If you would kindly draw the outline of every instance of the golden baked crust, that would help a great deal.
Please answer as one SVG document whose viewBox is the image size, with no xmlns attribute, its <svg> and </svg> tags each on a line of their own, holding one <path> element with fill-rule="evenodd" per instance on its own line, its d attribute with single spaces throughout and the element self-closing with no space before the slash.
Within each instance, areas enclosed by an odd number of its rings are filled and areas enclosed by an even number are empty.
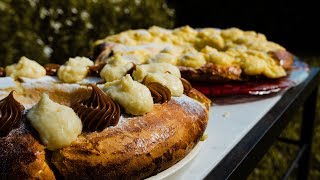
<svg viewBox="0 0 320 180">
<path fill-rule="evenodd" d="M 80 177 L 84 179 L 90 179 L 95 177 L 113 179 L 139 179 L 148 177 L 168 168 L 186 156 L 189 152 L 197 143 L 200 139 L 206 127 L 208 118 L 208 110 L 199 103 L 191 101 L 186 96 L 180 99 L 174 98 L 168 102 L 160 105 L 160 104 L 155 105 L 153 111 L 143 116 L 131 117 L 126 117 L 120 120 L 120 124 L 113 128 L 109 128 L 99 133 L 82 134 L 78 139 L 69 146 L 53 153 L 52 161 L 63 176 L 69 178 Z"/>
<path fill-rule="evenodd" d="M 241 75 L 242 71 L 239 65 L 223 66 L 211 63 L 208 63 L 203 66 L 197 69 L 191 67 L 179 66 L 179 68 L 182 77 L 186 78 L 191 81 L 204 82 L 219 82 L 234 81 L 241 80 Z"/>
<path fill-rule="evenodd" d="M 285 77 L 293 64 L 293 56 L 283 47 L 273 42 L 269 41 L 263 34 L 252 31 L 244 31 L 237 28 L 220 29 L 214 28 L 210 28 L 194 29 L 188 26 L 181 27 L 171 30 L 153 26 L 148 29 L 128 30 L 115 35 L 109 36 L 102 40 L 97 41 L 93 57 L 96 61 L 96 63 L 107 62 L 115 56 L 131 61 L 137 64 L 141 64 L 159 62 L 165 62 L 170 63 L 179 67 L 183 78 L 194 81 L 219 83 L 229 81 L 244 81 L 243 77 L 256 77 L 256 76 L 273 79 Z"/>
<path fill-rule="evenodd" d="M 209 99 L 203 94 L 197 90 L 193 88 L 188 92 L 188 94 L 187 95 L 193 99 L 194 99 L 201 103 L 206 107 L 207 111 L 209 111 L 211 103 L 211 100 Z"/>
<path fill-rule="evenodd" d="M 0 88 L 0 99 L 2 99 L 7 96 L 10 92 L 10 91 L 14 90 L 16 93 L 13 94 L 15 99 L 22 104 L 29 108 L 37 103 L 40 99 L 43 92 L 47 93 L 53 101 L 58 102 L 63 105 L 70 106 L 72 102 L 73 103 L 86 98 L 90 96 L 91 90 L 87 87 L 85 86 L 75 85 L 75 87 L 70 86 L 67 84 L 56 84 L 54 83 L 42 85 L 41 83 L 33 85 L 27 84 L 28 83 L 24 84 L 23 83 L 13 88 L 2 90 Z"/>
<path fill-rule="evenodd" d="M 45 151 L 45 147 L 40 144 L 38 140 L 34 138 L 34 133 L 24 127 L 20 127 L 20 128 L 13 130 L 8 136 L 4 137 L 0 137 L 0 180 L 3 175 L 3 177 L 9 179 L 56 179 L 52 171 L 46 162 Z"/>
<path fill-rule="evenodd" d="M 110 127 L 101 132 L 84 133 L 78 137 L 76 141 L 69 146 L 54 152 L 51 159 L 46 158 L 44 146 L 40 144 L 36 134 L 28 130 L 14 130 L 7 136 L 0 139 L 0 150 L 4 152 L 0 157 L 0 172 L 5 172 L 14 177 L 26 179 L 33 179 L 38 178 L 53 179 L 61 176 L 67 179 L 93 179 L 97 177 L 109 179 L 139 179 L 150 176 L 168 168 L 186 156 L 197 143 L 200 139 L 206 127 L 208 119 L 208 109 L 210 105 L 210 100 L 196 90 L 192 89 L 188 94 L 190 96 L 174 97 L 168 102 L 161 104 L 156 104 L 153 111 L 143 116 L 130 116 L 122 117 L 119 124 L 114 127 Z M 71 93 L 63 92 L 63 90 L 55 89 L 47 92 L 51 98 L 59 95 L 56 99 L 67 105 L 76 99 L 66 98 L 71 97 L 83 98 L 89 96 L 91 89 L 75 91 Z M 26 100 L 23 102 L 34 104 L 36 100 L 45 89 L 38 88 L 33 91 L 29 90 L 21 94 L 16 93 L 15 97 Z M 45 161 L 53 163 L 58 170 L 55 175 Z M 196 100 L 189 98 L 194 97 Z M 31 93 L 33 98 L 30 98 Z"/>
</svg>

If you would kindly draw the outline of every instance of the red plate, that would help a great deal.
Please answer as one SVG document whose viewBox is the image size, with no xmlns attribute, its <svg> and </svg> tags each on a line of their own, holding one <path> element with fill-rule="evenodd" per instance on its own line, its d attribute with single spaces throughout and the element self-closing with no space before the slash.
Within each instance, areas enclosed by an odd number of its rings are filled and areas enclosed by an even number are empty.
<svg viewBox="0 0 320 180">
<path fill-rule="evenodd" d="M 216 84 L 192 83 L 192 86 L 197 89 L 204 94 L 209 97 L 221 97 L 220 99 L 232 97 L 234 98 L 230 98 L 236 101 L 235 102 L 239 101 L 235 99 L 239 98 L 242 99 L 241 102 L 245 99 L 249 97 L 259 97 L 268 95 L 269 96 L 277 93 L 284 90 L 288 89 L 297 85 L 304 80 L 308 73 L 309 69 L 308 65 L 302 61 L 295 58 L 294 64 L 292 69 L 288 77 L 277 79 L 254 80 L 243 82 L 233 82 L 221 84 Z M 256 98 L 249 98 L 252 99 L 258 99 Z"/>
</svg>

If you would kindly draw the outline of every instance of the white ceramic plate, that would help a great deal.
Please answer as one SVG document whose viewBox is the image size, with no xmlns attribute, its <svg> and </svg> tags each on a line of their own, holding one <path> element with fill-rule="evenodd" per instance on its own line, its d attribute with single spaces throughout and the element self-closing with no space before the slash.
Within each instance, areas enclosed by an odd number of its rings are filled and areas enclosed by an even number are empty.
<svg viewBox="0 0 320 180">
<path fill-rule="evenodd" d="M 156 175 L 150 177 L 145 180 L 158 180 L 166 178 L 173 174 L 189 163 L 199 152 L 203 143 L 205 142 L 201 141 L 190 151 L 190 152 L 187 156 L 171 167 L 161 172 Z"/>
</svg>

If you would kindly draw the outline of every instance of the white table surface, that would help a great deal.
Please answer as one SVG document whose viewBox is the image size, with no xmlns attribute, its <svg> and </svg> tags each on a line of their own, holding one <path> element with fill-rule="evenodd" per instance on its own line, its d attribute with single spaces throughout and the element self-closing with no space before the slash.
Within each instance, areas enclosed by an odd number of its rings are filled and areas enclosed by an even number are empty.
<svg viewBox="0 0 320 180">
<path fill-rule="evenodd" d="M 165 178 L 167 180 L 175 179 L 173 180 L 194 180 L 203 179 L 227 154 L 249 131 L 280 99 L 282 95 L 278 95 L 273 97 L 252 102 L 230 105 L 217 105 L 211 106 L 208 125 L 205 133 L 209 136 L 203 143 L 199 152 L 191 161 L 173 174 Z"/>
</svg>

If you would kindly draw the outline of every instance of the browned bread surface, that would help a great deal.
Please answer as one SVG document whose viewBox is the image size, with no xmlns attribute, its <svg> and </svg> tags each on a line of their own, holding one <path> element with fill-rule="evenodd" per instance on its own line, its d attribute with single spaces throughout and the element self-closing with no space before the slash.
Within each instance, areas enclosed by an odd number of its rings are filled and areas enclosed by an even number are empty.
<svg viewBox="0 0 320 180">
<path fill-rule="evenodd" d="M 0 137 L 0 180 L 3 176 L 6 179 L 56 179 L 52 171 L 46 162 L 45 155 L 45 147 L 39 143 L 37 139 L 35 139 L 31 132 L 23 127 L 13 130 L 8 136 L 4 137 Z"/>
<path fill-rule="evenodd" d="M 168 168 L 186 156 L 197 143 L 201 137 L 206 127 L 208 118 L 208 111 L 200 104 L 185 97 L 182 99 L 173 99 L 167 103 L 155 105 L 153 111 L 143 116 L 131 117 L 126 117 L 122 119 L 119 125 L 113 128 L 109 128 L 99 133 L 82 134 L 78 139 L 69 146 L 58 151 L 54 152 L 52 160 L 62 175 L 67 178 L 80 177 L 84 179 L 90 179 L 96 177 L 114 179 L 139 179 L 148 177 Z"/>
<path fill-rule="evenodd" d="M 151 176 L 170 167 L 186 156 L 197 143 L 203 134 L 207 124 L 208 116 L 208 109 L 210 105 L 210 100 L 193 88 L 187 95 L 197 100 L 197 102 L 186 96 L 175 98 L 168 102 L 163 104 L 156 104 L 153 111 L 143 116 L 131 116 L 125 115 L 117 126 L 108 128 L 101 132 L 84 133 L 71 145 L 53 153 L 52 159 L 45 158 L 45 147 L 38 141 L 37 136 L 29 131 L 14 130 L 6 137 L 0 138 L 0 150 L 5 153 L 0 154 L 0 170 L 20 179 L 53 179 L 56 177 L 45 161 L 53 163 L 65 179 L 93 179 L 98 177 L 108 179 L 139 179 Z M 67 105 L 74 101 L 85 97 L 90 94 L 91 88 L 85 90 L 81 90 L 68 94 L 56 89 L 53 91 L 47 91 L 48 95 L 60 103 Z M 15 97 L 25 100 L 25 103 L 35 103 L 44 89 L 35 89 L 23 92 L 24 94 L 16 94 Z"/>
<path fill-rule="evenodd" d="M 181 66 L 179 68 L 182 77 L 187 79 L 191 81 L 204 82 L 222 82 L 234 80 L 241 80 L 241 73 L 242 71 L 239 65 L 225 66 L 215 64 L 211 63 L 208 63 L 201 67 L 202 68 L 196 69 L 191 67 L 187 67 Z"/>
</svg>

